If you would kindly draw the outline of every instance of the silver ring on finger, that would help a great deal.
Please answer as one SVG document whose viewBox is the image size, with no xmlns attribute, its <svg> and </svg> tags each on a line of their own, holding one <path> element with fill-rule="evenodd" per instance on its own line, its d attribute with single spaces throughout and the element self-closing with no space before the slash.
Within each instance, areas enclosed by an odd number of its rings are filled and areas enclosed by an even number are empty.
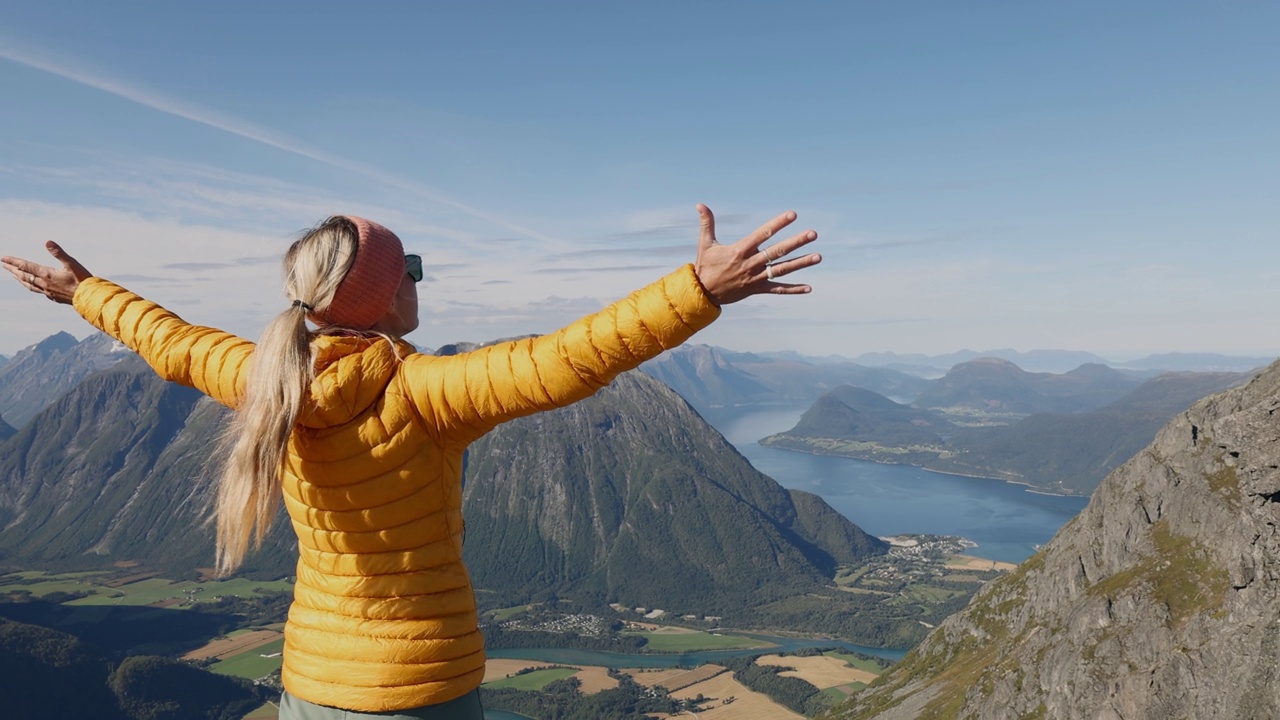
<svg viewBox="0 0 1280 720">
<path fill-rule="evenodd" d="M 766 266 L 766 276 L 767 280 L 771 281 L 775 279 L 774 267 L 771 263 Z"/>
</svg>

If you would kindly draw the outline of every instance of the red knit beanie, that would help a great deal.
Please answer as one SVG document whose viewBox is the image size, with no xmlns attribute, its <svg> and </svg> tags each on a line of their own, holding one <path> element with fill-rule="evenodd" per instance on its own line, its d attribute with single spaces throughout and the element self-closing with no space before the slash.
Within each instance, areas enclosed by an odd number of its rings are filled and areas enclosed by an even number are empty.
<svg viewBox="0 0 1280 720">
<path fill-rule="evenodd" d="M 392 305 L 396 293 L 405 275 L 405 258 L 401 240 L 386 227 L 363 218 L 348 215 L 344 216 L 358 228 L 358 246 L 352 266 L 340 283 L 330 304 L 311 313 L 312 318 L 321 325 L 338 326 L 358 330 L 367 330 L 384 317 Z"/>
</svg>

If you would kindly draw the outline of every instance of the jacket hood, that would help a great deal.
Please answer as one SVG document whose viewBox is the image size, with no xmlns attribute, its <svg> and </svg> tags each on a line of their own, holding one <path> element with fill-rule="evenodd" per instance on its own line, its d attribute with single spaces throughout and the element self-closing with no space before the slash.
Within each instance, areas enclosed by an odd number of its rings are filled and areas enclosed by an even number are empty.
<svg viewBox="0 0 1280 720">
<path fill-rule="evenodd" d="M 312 344 L 316 376 L 311 385 L 310 402 L 304 402 L 298 421 L 303 426 L 317 429 L 343 425 L 366 411 L 381 399 L 400 365 L 402 358 L 416 351 L 410 344 L 401 340 L 393 344 L 383 337 L 338 336 L 319 336 Z"/>
</svg>

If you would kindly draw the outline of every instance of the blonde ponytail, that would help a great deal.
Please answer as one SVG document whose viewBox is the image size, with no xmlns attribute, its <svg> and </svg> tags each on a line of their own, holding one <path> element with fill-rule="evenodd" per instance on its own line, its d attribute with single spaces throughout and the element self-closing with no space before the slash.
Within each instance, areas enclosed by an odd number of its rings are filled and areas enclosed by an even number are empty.
<svg viewBox="0 0 1280 720">
<path fill-rule="evenodd" d="M 241 565 L 252 543 L 254 550 L 260 547 L 278 510 L 281 493 L 281 477 L 289 440 L 315 375 L 311 344 L 313 334 L 306 325 L 307 313 L 326 309 L 356 258 L 357 227 L 346 217 L 332 217 L 293 243 L 284 257 L 285 287 L 292 306 L 273 319 L 264 330 L 254 352 L 243 398 L 223 441 L 222 456 L 227 458 L 219 484 L 216 502 L 216 564 L 219 575 L 229 575 Z"/>
</svg>

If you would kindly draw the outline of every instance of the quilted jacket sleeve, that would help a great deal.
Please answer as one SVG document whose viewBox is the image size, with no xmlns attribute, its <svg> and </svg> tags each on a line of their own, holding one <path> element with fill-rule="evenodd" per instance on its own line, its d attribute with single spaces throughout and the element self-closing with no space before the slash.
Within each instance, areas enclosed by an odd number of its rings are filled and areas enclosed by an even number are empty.
<svg viewBox="0 0 1280 720">
<path fill-rule="evenodd" d="M 413 355 L 407 361 L 403 376 L 420 414 L 446 438 L 470 443 L 502 422 L 542 410 L 565 406 L 588 396 L 609 383 L 617 375 L 680 344 L 716 319 L 720 312 L 700 284 L 690 264 L 615 303 L 552 334 L 494 345 L 463 355 L 444 357 Z"/>
<path fill-rule="evenodd" d="M 253 352 L 254 343 L 239 337 L 213 328 L 190 325 L 174 314 L 109 281 L 99 278 L 90 278 L 81 282 L 73 300 L 75 309 L 94 326 L 120 341 L 136 352 L 164 379 L 195 388 L 226 406 L 235 407 L 242 394 L 247 369 L 246 362 Z"/>
</svg>

